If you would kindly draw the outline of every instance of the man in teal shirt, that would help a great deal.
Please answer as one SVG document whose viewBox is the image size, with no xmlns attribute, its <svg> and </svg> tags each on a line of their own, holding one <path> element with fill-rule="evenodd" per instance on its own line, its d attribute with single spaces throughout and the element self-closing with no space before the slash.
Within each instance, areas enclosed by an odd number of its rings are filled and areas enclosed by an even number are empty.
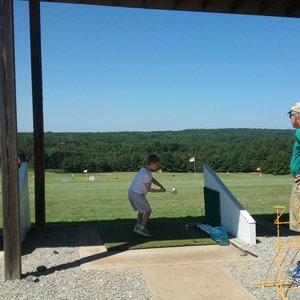
<svg viewBox="0 0 300 300">
<path fill-rule="evenodd" d="M 293 153 L 290 165 L 291 171 L 294 178 L 294 183 L 291 196 L 290 205 L 290 229 L 294 231 L 300 232 L 300 222 L 299 217 L 300 219 L 299 212 L 300 208 L 300 102 L 299 102 L 292 106 L 289 112 L 289 118 L 290 116 L 292 126 L 296 129 L 295 136 L 296 140 L 294 146 Z M 292 207 L 294 206 L 299 206 L 299 207 Z"/>
<path fill-rule="evenodd" d="M 300 102 L 299 102 L 292 106 L 288 114 L 291 120 L 292 128 L 296 129 L 295 136 L 296 140 L 294 146 L 293 153 L 290 165 L 291 171 L 294 178 L 294 182 L 290 202 L 290 230 L 300 232 Z M 299 260 L 293 270 L 288 272 L 287 277 L 294 281 L 300 281 L 300 262 Z"/>
</svg>

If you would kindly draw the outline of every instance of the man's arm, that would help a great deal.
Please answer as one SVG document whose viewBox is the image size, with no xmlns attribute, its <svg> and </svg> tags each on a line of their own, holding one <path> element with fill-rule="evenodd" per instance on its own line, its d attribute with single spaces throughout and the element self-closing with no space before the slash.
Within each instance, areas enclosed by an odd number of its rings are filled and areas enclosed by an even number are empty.
<svg viewBox="0 0 300 300">
<path fill-rule="evenodd" d="M 300 143 L 300 130 L 298 130 L 300 129 L 296 130 L 295 136 L 298 143 Z M 296 176 L 294 180 L 294 183 L 297 183 L 295 184 L 300 185 L 300 174 Z"/>
<path fill-rule="evenodd" d="M 159 183 L 156 179 L 152 177 L 152 183 L 159 187 L 165 191 L 165 190 L 164 186 Z"/>
<path fill-rule="evenodd" d="M 158 189 L 154 189 L 151 187 L 151 183 L 145 183 L 146 190 L 149 192 L 157 193 L 161 192 L 165 192 L 165 189 L 163 188 Z"/>
</svg>

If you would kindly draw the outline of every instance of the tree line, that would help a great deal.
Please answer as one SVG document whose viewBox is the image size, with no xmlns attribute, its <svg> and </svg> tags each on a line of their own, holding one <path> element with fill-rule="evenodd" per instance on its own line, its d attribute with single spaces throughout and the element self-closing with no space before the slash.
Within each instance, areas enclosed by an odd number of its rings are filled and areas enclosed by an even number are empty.
<svg viewBox="0 0 300 300">
<path fill-rule="evenodd" d="M 195 130 L 148 132 L 123 132 L 101 133 L 57 133 L 49 132 L 45 133 L 45 163 L 46 169 L 58 170 L 64 172 L 81 172 L 86 169 L 90 172 L 135 171 L 143 164 L 148 154 L 155 153 L 159 155 L 163 171 L 174 172 L 186 172 L 193 171 L 193 163 L 189 163 L 189 158 L 196 157 L 196 170 L 200 172 L 203 163 L 209 163 L 217 172 L 254 172 L 259 166 L 264 173 L 279 174 L 286 174 L 290 172 L 289 166 L 294 140 L 293 130 L 240 129 L 193 129 Z M 29 161 L 29 166 L 33 166 L 33 133 L 19 133 L 18 142 L 19 155 L 21 159 Z"/>
</svg>

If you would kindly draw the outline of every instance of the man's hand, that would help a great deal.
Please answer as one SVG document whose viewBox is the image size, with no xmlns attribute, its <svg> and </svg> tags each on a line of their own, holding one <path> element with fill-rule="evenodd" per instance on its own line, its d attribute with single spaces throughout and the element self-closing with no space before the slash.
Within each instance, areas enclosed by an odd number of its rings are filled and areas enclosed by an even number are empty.
<svg viewBox="0 0 300 300">
<path fill-rule="evenodd" d="M 300 185 L 300 174 L 296 176 L 294 180 L 294 183 L 297 183 L 295 184 Z"/>
</svg>

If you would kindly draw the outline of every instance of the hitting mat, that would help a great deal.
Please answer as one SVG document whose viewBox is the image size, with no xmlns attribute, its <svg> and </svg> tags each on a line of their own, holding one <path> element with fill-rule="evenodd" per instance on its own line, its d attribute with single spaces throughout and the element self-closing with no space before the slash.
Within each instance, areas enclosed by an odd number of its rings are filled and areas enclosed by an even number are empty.
<svg viewBox="0 0 300 300">
<path fill-rule="evenodd" d="M 195 230 L 195 225 L 199 223 L 199 218 L 189 217 L 184 218 L 155 218 L 150 220 L 148 228 L 153 237 L 149 238 L 141 236 L 133 232 L 133 229 L 135 224 L 135 220 L 110 220 L 101 222 L 97 227 L 98 230 L 103 240 L 105 245 L 109 251 L 120 251 L 134 249 L 159 248 L 167 247 L 186 246 L 209 245 L 216 244 L 207 234 L 196 229 Z"/>
</svg>

